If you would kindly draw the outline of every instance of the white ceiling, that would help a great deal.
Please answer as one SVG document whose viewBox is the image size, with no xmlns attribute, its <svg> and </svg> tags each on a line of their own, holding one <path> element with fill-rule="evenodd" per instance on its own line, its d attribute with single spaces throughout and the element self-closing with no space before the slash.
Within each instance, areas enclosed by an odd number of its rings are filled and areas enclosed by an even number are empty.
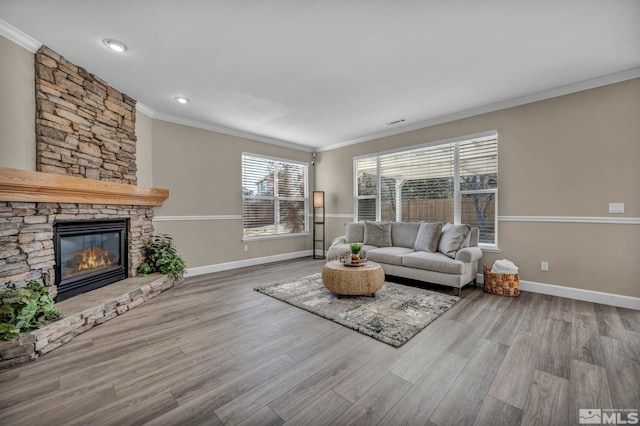
<svg viewBox="0 0 640 426">
<path fill-rule="evenodd" d="M 550 0 L 528 1 L 500 0 L 400 0 L 245 0 L 109 0 L 0 0 L 0 33 L 31 47 L 42 43 L 142 103 L 141 109 L 154 117 L 308 150 L 336 147 L 517 104 L 640 76 L 640 0 Z M 129 49 L 121 55 L 111 51 L 101 43 L 104 38 L 120 39 Z M 184 94 L 192 102 L 179 106 L 172 97 Z M 401 119 L 406 121 L 390 126 L 385 123 Z"/>
</svg>

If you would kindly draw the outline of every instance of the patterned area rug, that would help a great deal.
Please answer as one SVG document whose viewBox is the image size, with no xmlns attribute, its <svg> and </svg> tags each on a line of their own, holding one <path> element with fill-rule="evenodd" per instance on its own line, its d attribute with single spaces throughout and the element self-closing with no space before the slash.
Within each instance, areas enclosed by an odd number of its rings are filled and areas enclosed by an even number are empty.
<svg viewBox="0 0 640 426">
<path fill-rule="evenodd" d="M 320 272 L 297 280 L 257 287 L 255 290 L 340 324 L 393 346 L 400 346 L 410 339 L 457 302 L 459 298 L 422 289 L 386 282 L 375 298 L 368 296 L 343 296 L 340 300 L 334 294 L 324 287 Z"/>
</svg>

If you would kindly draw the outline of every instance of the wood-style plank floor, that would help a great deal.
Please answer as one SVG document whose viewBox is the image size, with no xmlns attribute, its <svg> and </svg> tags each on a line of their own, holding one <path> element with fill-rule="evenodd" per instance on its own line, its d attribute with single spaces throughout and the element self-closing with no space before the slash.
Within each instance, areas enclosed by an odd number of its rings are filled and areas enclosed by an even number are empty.
<svg viewBox="0 0 640 426">
<path fill-rule="evenodd" d="M 303 259 L 194 277 L 131 311 L 91 330 L 33 363 L 0 373 L 0 425 L 236 425 L 378 425 L 578 425 L 578 408 L 639 409 L 640 401 L 640 312 L 526 292 L 513 299 L 486 294 L 479 288 L 465 287 L 462 300 L 403 346 L 398 349 L 254 291 L 253 287 L 322 271 L 322 260 Z"/>
</svg>

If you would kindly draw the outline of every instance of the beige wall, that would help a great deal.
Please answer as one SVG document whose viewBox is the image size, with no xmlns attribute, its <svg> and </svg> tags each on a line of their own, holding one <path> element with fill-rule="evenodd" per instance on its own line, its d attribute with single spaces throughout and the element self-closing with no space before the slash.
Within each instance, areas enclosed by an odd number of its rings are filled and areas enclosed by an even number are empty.
<svg viewBox="0 0 640 426">
<path fill-rule="evenodd" d="M 640 78 L 607 86 L 371 141 L 318 154 L 316 178 L 318 188 L 327 191 L 327 214 L 353 214 L 353 157 L 373 153 L 492 130 L 499 131 L 499 216 L 543 216 L 640 217 L 640 166 Z M 640 297 L 640 261 L 640 225 L 515 222 L 499 222 L 499 253 L 485 253 L 482 263 L 490 266 L 496 259 L 507 258 L 519 265 L 523 280 Z M 332 218 L 328 227 L 328 241 L 344 232 L 344 223 L 350 219 Z M 624 215 L 609 215 L 608 202 L 625 202 Z M 540 263 L 543 259 L 551 264 L 548 272 L 540 272 Z"/>
<path fill-rule="evenodd" d="M 35 170 L 36 163 L 35 158 L 36 147 L 35 140 L 35 87 L 34 54 L 0 35 L 0 90 L 0 167 L 8 167 L 27 170 Z"/>
<path fill-rule="evenodd" d="M 153 120 L 152 130 L 153 142 L 153 186 L 170 189 L 170 197 L 162 207 L 156 209 L 156 216 L 238 216 L 242 214 L 241 173 L 241 154 L 245 152 L 298 161 L 311 162 L 311 153 L 277 146 L 168 122 Z M 248 259 L 292 253 L 311 249 L 311 237 L 307 236 L 264 240 L 247 242 L 242 242 L 242 220 L 235 219 L 173 221 L 159 221 L 154 223 L 155 231 L 171 234 L 190 268 L 205 266 Z M 310 165 L 310 192 L 313 188 L 313 172 Z M 243 251 L 246 243 L 249 251 Z"/>
<path fill-rule="evenodd" d="M 152 141 L 152 127 L 153 119 L 139 111 L 136 111 L 136 135 L 137 139 L 136 146 L 137 184 L 138 186 L 153 187 Z"/>
</svg>

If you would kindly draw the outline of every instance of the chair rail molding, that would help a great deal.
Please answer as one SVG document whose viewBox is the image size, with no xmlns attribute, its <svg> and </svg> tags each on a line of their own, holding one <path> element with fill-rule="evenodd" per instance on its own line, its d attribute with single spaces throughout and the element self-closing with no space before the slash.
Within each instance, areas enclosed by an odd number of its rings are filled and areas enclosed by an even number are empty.
<svg viewBox="0 0 640 426">
<path fill-rule="evenodd" d="M 617 224 L 640 225 L 640 218 L 630 217 L 606 217 L 584 216 L 499 216 L 498 219 L 501 222 L 540 222 L 563 223 L 580 223 L 603 224 Z"/>
<path fill-rule="evenodd" d="M 153 221 L 156 222 L 187 221 L 199 221 L 222 220 L 242 220 L 242 215 L 174 215 L 172 216 L 154 216 Z"/>
</svg>

